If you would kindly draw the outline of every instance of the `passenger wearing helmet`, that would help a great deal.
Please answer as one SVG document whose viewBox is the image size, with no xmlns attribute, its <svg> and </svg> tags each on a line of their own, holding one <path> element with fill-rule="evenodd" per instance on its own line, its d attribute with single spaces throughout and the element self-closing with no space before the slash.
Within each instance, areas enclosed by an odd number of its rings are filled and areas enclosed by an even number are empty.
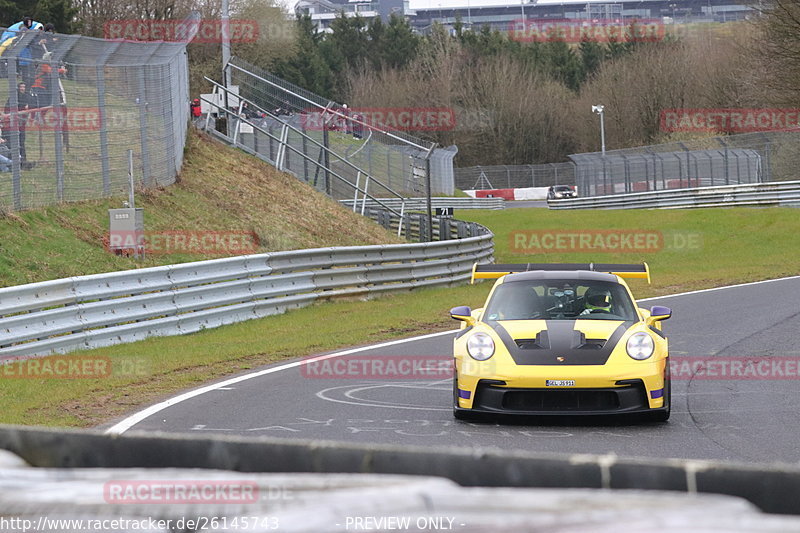
<svg viewBox="0 0 800 533">
<path fill-rule="evenodd" d="M 587 315 L 593 313 L 611 313 L 611 296 L 609 291 L 605 289 L 598 289 L 589 287 L 584 295 L 584 305 L 585 309 L 581 312 L 581 315 Z"/>
<path fill-rule="evenodd" d="M 542 311 L 539 295 L 533 290 L 522 290 L 510 294 L 508 299 L 500 309 L 498 319 L 503 320 L 522 320 L 539 318 Z"/>
</svg>

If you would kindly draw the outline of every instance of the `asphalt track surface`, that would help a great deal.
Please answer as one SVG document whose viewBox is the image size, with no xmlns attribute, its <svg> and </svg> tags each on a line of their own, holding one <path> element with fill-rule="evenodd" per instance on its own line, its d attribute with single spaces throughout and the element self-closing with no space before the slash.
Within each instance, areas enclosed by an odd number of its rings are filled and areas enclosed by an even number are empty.
<svg viewBox="0 0 800 533">
<path fill-rule="evenodd" d="M 797 277 L 647 300 L 642 306 L 667 305 L 673 309 L 673 317 L 664 324 L 673 359 L 724 361 L 745 356 L 765 362 L 768 375 L 704 380 L 696 374 L 673 380 L 672 416 L 668 423 L 642 423 L 627 419 L 592 419 L 524 420 L 514 423 L 456 421 L 452 416 L 452 380 L 447 378 L 402 380 L 353 377 L 321 377 L 311 374 L 304 359 L 289 368 L 283 363 L 261 369 L 262 374 L 198 394 L 170 406 L 159 405 L 156 412 L 133 425 L 131 418 L 116 428 L 187 433 L 198 435 L 219 434 L 332 440 L 403 445 L 454 445 L 464 447 L 496 447 L 547 452 L 589 453 L 637 456 L 730 460 L 752 462 L 800 462 L 800 380 L 797 367 L 787 362 L 800 360 L 797 342 L 800 329 L 800 277 Z M 331 358 L 404 356 L 450 355 L 452 332 Z M 780 368 L 796 373 L 794 377 L 779 376 Z M 447 308 L 459 302 L 442 302 Z"/>
</svg>

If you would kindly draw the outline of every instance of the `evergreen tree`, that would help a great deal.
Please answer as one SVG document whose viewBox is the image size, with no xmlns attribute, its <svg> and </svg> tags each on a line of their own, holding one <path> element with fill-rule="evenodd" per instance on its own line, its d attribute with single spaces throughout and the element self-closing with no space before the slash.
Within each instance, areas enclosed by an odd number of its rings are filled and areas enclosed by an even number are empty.
<svg viewBox="0 0 800 533">
<path fill-rule="evenodd" d="M 607 48 L 607 54 L 609 59 L 614 59 L 626 55 L 634 50 L 636 46 L 635 42 L 627 41 L 621 41 L 610 39 Z"/>
<path fill-rule="evenodd" d="M 604 46 L 593 40 L 583 40 L 579 45 L 580 56 L 582 64 L 582 82 L 592 76 L 599 68 L 606 56 L 606 50 Z"/>
<path fill-rule="evenodd" d="M 7 27 L 20 21 L 25 16 L 33 16 L 33 11 L 37 2 L 34 0 L 20 0 L 14 1 L 4 0 L 0 0 L 0 26 Z"/>
<path fill-rule="evenodd" d="M 383 23 L 381 17 L 374 17 L 370 23 L 367 32 L 370 44 L 368 51 L 369 60 L 373 68 L 380 69 L 384 64 L 386 60 L 385 54 L 387 45 L 386 40 L 386 27 Z"/>
<path fill-rule="evenodd" d="M 32 15 L 34 19 L 44 24 L 49 23 L 54 24 L 56 31 L 60 33 L 73 33 L 77 30 L 77 26 L 74 20 L 78 10 L 72 3 L 72 0 L 39 0 L 36 5 Z"/>
<path fill-rule="evenodd" d="M 382 55 L 385 59 L 385 64 L 392 68 L 399 68 L 404 66 L 414 59 L 416 56 L 419 45 L 419 38 L 413 31 L 408 21 L 404 18 L 393 13 L 390 17 L 389 23 L 386 30 L 385 41 L 381 43 L 384 50 Z"/>
<path fill-rule="evenodd" d="M 555 79 L 563 83 L 569 88 L 575 91 L 579 89 L 583 78 L 581 61 L 577 56 L 574 51 L 566 42 L 560 41 L 551 41 L 544 44 L 543 50 L 545 55 L 548 73 Z"/>
<path fill-rule="evenodd" d="M 316 26 L 308 15 L 298 18 L 296 23 L 297 39 L 297 54 L 289 60 L 280 61 L 273 67 L 277 75 L 313 92 L 331 98 L 333 97 L 334 88 L 333 77 L 329 66 L 322 56 L 320 49 L 321 34 L 317 33 Z"/>
<path fill-rule="evenodd" d="M 331 32 L 323 41 L 331 45 L 324 49 L 331 60 L 336 60 L 333 53 L 334 49 L 344 60 L 345 65 L 351 67 L 361 67 L 368 58 L 369 44 L 369 38 L 366 28 L 366 24 L 363 18 L 357 15 L 353 17 L 347 17 L 343 11 L 331 22 Z M 329 63 L 333 69 L 335 64 Z"/>
<path fill-rule="evenodd" d="M 35 20 L 44 24 L 53 23 L 56 27 L 56 31 L 63 33 L 73 33 L 77 28 L 74 20 L 78 10 L 73 4 L 73 0 L 19 0 L 15 1 L 5 0 L 0 0 L 0 26 L 7 27 L 20 21 L 25 16 L 30 16 Z"/>
</svg>

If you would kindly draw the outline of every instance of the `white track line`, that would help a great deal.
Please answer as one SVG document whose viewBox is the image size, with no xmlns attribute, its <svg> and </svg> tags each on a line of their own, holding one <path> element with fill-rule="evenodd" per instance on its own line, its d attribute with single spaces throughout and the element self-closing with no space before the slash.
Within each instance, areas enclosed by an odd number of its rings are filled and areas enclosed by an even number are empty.
<svg viewBox="0 0 800 533">
<path fill-rule="evenodd" d="M 308 358 L 254 372 L 233 378 L 184 393 L 149 407 L 126 418 L 105 431 L 106 434 L 122 434 L 133 426 L 147 418 L 167 408 L 197 396 L 257 377 L 301 366 L 309 363 L 365 351 L 387 347 L 409 342 L 427 339 L 454 333 L 459 330 L 441 332 L 381 343 L 379 344 L 346 350 L 316 357 Z"/>
<path fill-rule="evenodd" d="M 679 296 L 684 296 L 721 290 L 768 283 L 787 280 L 796 279 L 800 278 L 800 276 L 791 276 L 787 277 L 765 280 L 754 282 L 750 282 L 732 285 L 691 291 L 647 298 L 639 300 L 637 300 L 638 302 L 654 300 Z"/>
<path fill-rule="evenodd" d="M 307 358 L 233 378 L 184 393 L 149 407 L 126 418 L 105 431 L 106 434 L 121 434 L 145 419 L 169 407 L 211 391 L 218 390 L 243 381 L 322 360 L 338 357 L 369 350 L 381 348 L 454 333 L 459 330 L 447 331 L 419 336 L 362 347 L 311 358 Z M 696 294 L 746 286 L 800 278 L 800 275 L 739 284 L 685 292 L 642 299 L 636 302 L 641 302 L 666 298 Z"/>
</svg>

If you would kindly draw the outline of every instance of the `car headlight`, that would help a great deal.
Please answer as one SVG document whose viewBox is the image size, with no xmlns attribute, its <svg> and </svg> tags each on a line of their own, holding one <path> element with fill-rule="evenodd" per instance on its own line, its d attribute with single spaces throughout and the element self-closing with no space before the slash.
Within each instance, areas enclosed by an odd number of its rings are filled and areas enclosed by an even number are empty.
<svg viewBox="0 0 800 533">
<path fill-rule="evenodd" d="M 468 339 L 467 348 L 469 355 L 473 358 L 480 361 L 484 361 L 488 359 L 493 355 L 495 348 L 494 342 L 489 334 L 479 332 L 474 334 Z"/>
<path fill-rule="evenodd" d="M 649 334 L 643 332 L 639 332 L 634 334 L 628 339 L 626 349 L 629 356 L 634 359 L 639 360 L 644 360 L 652 356 L 655 347 L 653 339 Z"/>
</svg>

